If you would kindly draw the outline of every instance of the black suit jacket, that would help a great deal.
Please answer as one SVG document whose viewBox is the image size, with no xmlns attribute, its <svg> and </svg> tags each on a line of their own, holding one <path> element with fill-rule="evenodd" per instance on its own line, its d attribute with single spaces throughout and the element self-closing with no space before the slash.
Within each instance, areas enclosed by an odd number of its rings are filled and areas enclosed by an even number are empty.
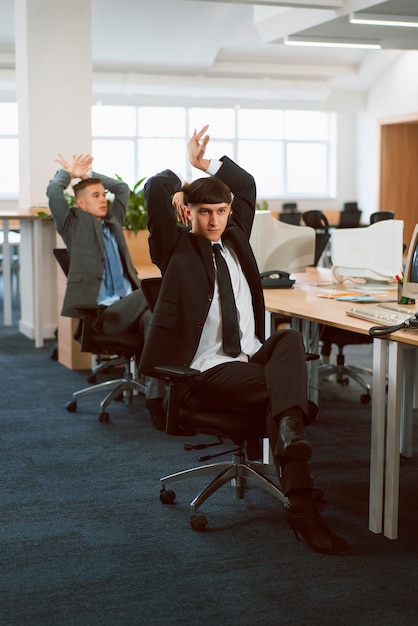
<svg viewBox="0 0 418 626">
<path fill-rule="evenodd" d="M 146 341 L 139 367 L 143 373 L 152 375 L 155 365 L 190 365 L 196 352 L 214 292 L 215 272 L 210 241 L 191 233 L 184 227 L 176 225 L 175 215 L 170 196 L 180 189 L 181 181 L 172 171 L 166 170 L 149 179 L 145 187 L 145 195 L 150 235 L 150 251 L 152 260 L 160 269 L 163 277 L 159 296 L 154 310 L 152 322 Z M 227 157 L 222 157 L 223 163 L 217 174 L 229 187 L 233 193 L 232 213 L 222 239 L 236 253 L 251 290 L 256 333 L 260 341 L 264 341 L 264 301 L 259 272 L 249 241 L 255 211 L 256 191 L 253 177 Z"/>
</svg>

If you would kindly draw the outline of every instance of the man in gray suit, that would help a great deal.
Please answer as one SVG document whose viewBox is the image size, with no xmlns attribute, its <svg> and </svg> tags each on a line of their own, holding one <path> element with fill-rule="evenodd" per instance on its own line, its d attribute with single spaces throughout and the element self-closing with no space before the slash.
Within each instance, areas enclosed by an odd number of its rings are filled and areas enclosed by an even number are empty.
<svg viewBox="0 0 418 626">
<path fill-rule="evenodd" d="M 60 154 L 56 160 L 62 167 L 51 180 L 47 189 L 49 204 L 57 230 L 65 243 L 70 257 L 70 266 L 62 311 L 62 316 L 81 317 L 75 306 L 84 305 L 102 305 L 94 323 L 96 329 L 111 336 L 137 330 L 146 335 L 151 319 L 151 314 L 142 291 L 122 230 L 130 192 L 127 183 L 90 171 L 93 159 L 90 155 L 74 155 L 70 163 Z M 162 404 L 166 386 L 162 381 L 146 377 L 146 406 L 150 412 L 153 425 L 159 430 L 165 430 L 165 418 Z M 64 193 L 73 179 L 79 179 L 74 186 L 75 206 L 69 206 Z M 115 195 L 113 200 L 108 207 L 106 189 Z"/>
</svg>

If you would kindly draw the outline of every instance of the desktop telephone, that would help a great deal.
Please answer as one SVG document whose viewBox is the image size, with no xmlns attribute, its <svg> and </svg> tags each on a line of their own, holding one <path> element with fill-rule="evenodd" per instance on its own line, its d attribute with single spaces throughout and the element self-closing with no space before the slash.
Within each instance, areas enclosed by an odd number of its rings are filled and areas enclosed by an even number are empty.
<svg viewBox="0 0 418 626">
<path fill-rule="evenodd" d="M 289 273 L 279 270 L 271 270 L 260 274 L 261 281 L 263 289 L 267 289 L 292 288 L 296 280 L 290 279 Z"/>
</svg>

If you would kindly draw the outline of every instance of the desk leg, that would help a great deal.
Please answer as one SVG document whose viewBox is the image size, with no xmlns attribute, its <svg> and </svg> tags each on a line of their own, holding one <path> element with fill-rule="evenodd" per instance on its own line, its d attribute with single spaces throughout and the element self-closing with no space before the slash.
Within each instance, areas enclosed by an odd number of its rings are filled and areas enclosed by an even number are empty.
<svg viewBox="0 0 418 626">
<path fill-rule="evenodd" d="M 401 408 L 401 446 L 400 451 L 402 456 L 412 458 L 413 415 L 414 392 L 416 349 L 403 345 L 402 350 L 403 373 L 402 377 Z"/>
<path fill-rule="evenodd" d="M 400 422 L 401 392 L 403 384 L 403 372 L 404 368 L 401 362 L 401 358 L 402 344 L 392 341 L 389 344 L 388 390 L 387 407 L 386 453 L 385 491 L 384 520 L 384 532 L 385 536 L 391 539 L 397 538 L 398 522 L 399 480 L 400 450 Z"/>
<path fill-rule="evenodd" d="M 373 343 L 373 369 L 372 402 L 371 447 L 370 474 L 369 511 L 369 530 L 375 533 L 382 533 L 383 511 L 383 488 L 384 466 L 384 452 L 386 417 L 386 410 L 385 406 L 386 398 L 385 380 L 386 372 L 388 341 L 384 339 L 375 339 Z"/>
<path fill-rule="evenodd" d="M 3 303 L 4 317 L 4 326 L 12 326 L 12 298 L 11 275 L 11 252 L 9 240 L 9 222 L 7 219 L 3 219 L 3 295 L 4 299 Z"/>
</svg>

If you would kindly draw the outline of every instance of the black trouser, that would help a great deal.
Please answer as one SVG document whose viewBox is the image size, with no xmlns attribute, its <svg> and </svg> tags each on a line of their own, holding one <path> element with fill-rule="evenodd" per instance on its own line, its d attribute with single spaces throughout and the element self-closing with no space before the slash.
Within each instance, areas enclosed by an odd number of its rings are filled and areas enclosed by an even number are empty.
<svg viewBox="0 0 418 626">
<path fill-rule="evenodd" d="M 183 395 L 183 404 L 192 409 L 221 410 L 254 415 L 254 419 L 266 420 L 266 428 L 272 450 L 276 450 L 276 444 L 279 434 L 279 418 L 286 416 L 290 410 L 299 410 L 301 415 L 308 418 L 309 408 L 307 393 L 307 371 L 304 347 L 302 337 L 299 332 L 292 330 L 279 330 L 271 336 L 248 362 L 232 362 L 219 365 L 201 373 L 188 382 Z M 294 489 L 311 488 L 311 481 L 306 463 L 291 460 L 279 468 L 282 488 L 286 494 Z"/>
</svg>

